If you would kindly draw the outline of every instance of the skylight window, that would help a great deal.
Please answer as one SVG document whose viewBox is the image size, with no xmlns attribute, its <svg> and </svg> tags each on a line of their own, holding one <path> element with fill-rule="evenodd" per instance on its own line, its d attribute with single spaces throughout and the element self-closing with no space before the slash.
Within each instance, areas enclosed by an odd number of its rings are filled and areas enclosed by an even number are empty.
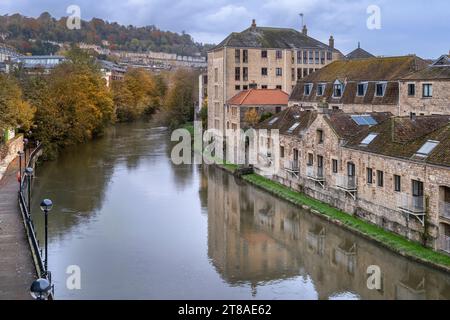
<svg viewBox="0 0 450 320">
<path fill-rule="evenodd" d="M 373 140 L 379 135 L 376 133 L 370 133 L 366 138 L 362 140 L 361 145 L 364 146 L 368 146 L 371 142 L 372 144 Z"/>
<path fill-rule="evenodd" d="M 417 151 L 416 156 L 421 157 L 428 157 L 431 153 L 437 146 L 439 143 L 439 141 L 429 140 Z"/>
<path fill-rule="evenodd" d="M 298 123 L 296 123 L 292 126 L 291 126 L 287 132 L 289 133 L 293 133 L 293 131 L 299 127 L 300 123 L 296 122 Z"/>
<path fill-rule="evenodd" d="M 370 115 L 352 115 L 351 118 L 360 126 L 371 126 L 376 125 L 378 124 L 376 120 Z"/>
<path fill-rule="evenodd" d="M 274 117 L 276 118 L 271 119 L 268 124 L 271 126 L 273 125 L 278 121 L 279 117 Z"/>
</svg>

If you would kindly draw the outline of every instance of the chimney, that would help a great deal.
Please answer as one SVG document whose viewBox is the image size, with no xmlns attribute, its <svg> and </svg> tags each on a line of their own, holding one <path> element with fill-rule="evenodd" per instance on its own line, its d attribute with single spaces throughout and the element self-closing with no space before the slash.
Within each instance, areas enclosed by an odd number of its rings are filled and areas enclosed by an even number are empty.
<svg viewBox="0 0 450 320">
<path fill-rule="evenodd" d="M 306 26 L 307 25 L 303 25 L 303 27 L 302 31 L 303 35 L 307 36 L 308 32 L 308 30 Z"/>
<path fill-rule="evenodd" d="M 329 39 L 329 45 L 333 50 L 335 45 L 334 37 L 331 35 Z"/>
<path fill-rule="evenodd" d="M 256 26 L 256 21 L 254 18 L 252 21 L 251 27 L 252 29 L 256 29 L 257 25 Z"/>
</svg>

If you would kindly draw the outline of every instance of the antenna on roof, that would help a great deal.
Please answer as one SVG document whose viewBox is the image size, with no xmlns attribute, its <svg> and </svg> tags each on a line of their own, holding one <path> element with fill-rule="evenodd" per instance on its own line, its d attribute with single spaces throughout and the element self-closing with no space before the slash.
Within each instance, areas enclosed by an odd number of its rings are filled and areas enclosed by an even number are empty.
<svg viewBox="0 0 450 320">
<path fill-rule="evenodd" d="M 361 47 L 361 45 L 359 41 L 358 43 L 358 49 L 362 48 Z"/>
<path fill-rule="evenodd" d="M 301 25 L 303 28 L 304 24 L 304 14 L 302 13 L 299 14 L 301 18 Z"/>
</svg>

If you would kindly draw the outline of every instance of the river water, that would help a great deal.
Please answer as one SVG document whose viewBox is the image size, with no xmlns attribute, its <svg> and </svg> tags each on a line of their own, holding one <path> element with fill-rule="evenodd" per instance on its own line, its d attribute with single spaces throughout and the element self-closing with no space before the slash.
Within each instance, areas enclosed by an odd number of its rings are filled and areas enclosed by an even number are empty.
<svg viewBox="0 0 450 320">
<path fill-rule="evenodd" d="M 171 147 L 168 132 L 150 121 L 131 124 L 120 124 L 109 130 L 105 137 L 67 150 L 57 161 L 46 163 L 37 169 L 33 198 L 33 217 L 42 244 L 43 232 L 43 218 L 38 205 L 42 198 L 51 198 L 55 205 L 49 217 L 49 268 L 52 272 L 56 299 L 450 299 L 450 276 L 410 261 L 272 196 L 231 176 L 217 168 L 205 166 L 174 166 L 170 160 Z M 81 289 L 70 290 L 67 286 L 68 266 L 80 267 Z M 379 289 L 369 288 L 367 269 L 375 265 L 381 272 Z"/>
</svg>

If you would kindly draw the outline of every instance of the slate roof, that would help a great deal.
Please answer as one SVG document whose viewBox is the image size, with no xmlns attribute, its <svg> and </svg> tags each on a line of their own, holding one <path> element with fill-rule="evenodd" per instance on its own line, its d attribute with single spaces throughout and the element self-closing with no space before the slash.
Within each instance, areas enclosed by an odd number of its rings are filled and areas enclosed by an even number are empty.
<svg viewBox="0 0 450 320">
<path fill-rule="evenodd" d="M 294 29 L 288 28 L 258 27 L 251 27 L 241 32 L 236 32 L 232 33 L 219 44 L 212 51 L 225 47 L 248 48 L 259 48 L 282 49 L 288 49 L 305 48 L 318 49 L 339 52 L 338 50 L 332 48 L 327 45 L 300 32 Z"/>
<path fill-rule="evenodd" d="M 301 133 L 308 128 L 314 122 L 317 117 L 317 112 L 302 111 L 299 107 L 291 107 L 286 109 L 270 118 L 264 121 L 257 126 L 256 129 L 274 129 L 274 130 L 278 129 L 280 134 L 287 134 L 300 137 Z M 295 123 L 299 123 L 299 126 L 291 133 L 286 133 Z M 274 119 L 278 120 L 272 124 L 271 123 Z"/>
<path fill-rule="evenodd" d="M 249 106 L 254 105 L 287 105 L 289 95 L 283 91 L 278 89 L 249 89 L 251 90 L 242 91 L 226 102 L 230 105 L 245 105 Z"/>
<path fill-rule="evenodd" d="M 361 59 L 374 58 L 375 56 L 363 49 L 359 47 L 353 51 L 346 56 L 346 59 L 350 60 L 357 59 Z"/>
<path fill-rule="evenodd" d="M 367 128 L 351 138 L 345 146 L 349 148 L 361 150 L 372 153 L 384 155 L 399 158 L 413 160 L 443 166 L 450 167 L 450 115 L 434 115 L 432 116 L 419 116 L 414 119 L 407 117 L 395 117 L 378 125 Z M 415 157 L 416 152 L 429 140 L 439 141 L 438 145 L 430 154 L 427 158 L 421 158 Z M 361 141 L 370 133 L 376 133 L 379 135 L 367 146 L 361 146 Z"/>
<path fill-rule="evenodd" d="M 450 55 L 443 55 L 432 64 L 426 68 L 419 71 L 411 74 L 404 77 L 403 80 L 450 80 Z"/>
<path fill-rule="evenodd" d="M 417 71 L 427 67 L 427 63 L 423 60 L 415 56 L 404 56 L 402 57 L 376 58 L 348 60 L 340 60 L 333 62 L 298 82 L 291 93 L 290 100 L 295 101 L 313 102 L 320 103 L 318 102 L 353 104 L 394 105 L 398 103 L 399 95 L 399 89 L 398 80 Z M 345 88 L 341 98 L 333 98 L 333 83 L 338 80 L 345 84 Z M 384 97 L 376 97 L 375 92 L 376 82 L 388 81 Z M 361 82 L 368 82 L 368 86 L 366 94 L 362 97 L 357 97 L 357 84 Z M 323 96 L 317 96 L 317 88 L 319 84 L 326 84 L 325 92 Z M 312 83 L 313 87 L 310 95 L 304 95 L 304 88 L 307 83 Z"/>
</svg>

